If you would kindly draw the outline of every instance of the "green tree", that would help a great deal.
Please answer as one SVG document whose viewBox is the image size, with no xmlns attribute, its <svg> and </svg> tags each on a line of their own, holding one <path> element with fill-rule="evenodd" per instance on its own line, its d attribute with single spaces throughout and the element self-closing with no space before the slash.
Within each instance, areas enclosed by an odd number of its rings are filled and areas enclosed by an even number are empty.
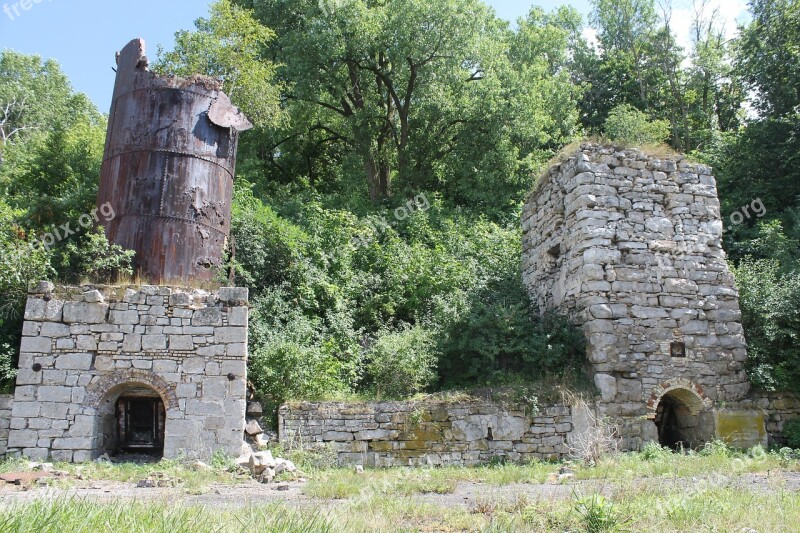
<svg viewBox="0 0 800 533">
<path fill-rule="evenodd" d="M 782 117 L 791 113 L 800 102 L 800 0 L 751 0 L 749 4 L 752 17 L 751 23 L 744 28 L 739 44 L 739 49 L 736 55 L 736 67 L 749 89 L 756 92 L 755 106 L 762 116 Z"/>
<path fill-rule="evenodd" d="M 210 19 L 200 18 L 195 23 L 196 31 L 180 31 L 175 34 L 175 46 L 173 51 L 167 52 L 159 48 L 159 60 L 153 69 L 158 72 L 184 76 L 203 74 L 223 80 L 224 89 L 231 99 L 256 126 L 273 126 L 279 123 L 283 116 L 280 107 L 278 86 L 274 83 L 275 65 L 263 59 L 262 54 L 275 35 L 270 29 L 258 23 L 249 11 L 232 4 L 230 0 L 219 0 L 210 6 Z"/>
<path fill-rule="evenodd" d="M 622 104 L 612 109 L 609 114 L 604 126 L 605 134 L 613 140 L 628 144 L 645 145 L 662 143 L 669 135 L 669 123 L 664 120 L 650 120 L 646 114 L 627 104 Z"/>
<path fill-rule="evenodd" d="M 448 196 L 463 202 L 485 201 L 488 190 L 504 199 L 521 195 L 530 156 L 542 160 L 542 151 L 554 148 L 573 132 L 575 89 L 565 90 L 568 73 L 554 75 L 552 68 L 561 58 L 520 53 L 526 38 L 540 23 L 531 24 L 532 31 L 517 37 L 478 0 L 413 0 L 321 2 L 314 0 L 270 0 L 258 3 L 242 0 L 238 3 L 253 7 L 260 20 L 278 34 L 268 47 L 269 59 L 281 65 L 278 71 L 291 121 L 289 127 L 264 136 L 260 157 L 271 176 L 285 183 L 303 175 L 317 189 L 359 190 L 365 181 L 373 202 L 389 197 L 393 191 L 447 190 Z M 352 186 L 353 176 L 365 177 Z M 563 55 L 554 42 L 555 56 Z M 512 45 L 518 62 L 512 61 Z M 557 35 L 565 40 L 567 31 Z"/>
</svg>

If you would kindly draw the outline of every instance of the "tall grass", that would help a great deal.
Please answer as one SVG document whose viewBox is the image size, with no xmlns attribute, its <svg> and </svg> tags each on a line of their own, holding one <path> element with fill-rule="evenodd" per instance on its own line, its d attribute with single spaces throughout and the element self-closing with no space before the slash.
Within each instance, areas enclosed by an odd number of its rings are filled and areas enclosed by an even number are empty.
<svg viewBox="0 0 800 533">
<path fill-rule="evenodd" d="M 305 512 L 290 510 L 275 505 L 224 510 L 159 503 L 123 502 L 100 504 L 78 499 L 63 499 L 54 501 L 39 500 L 29 504 L 21 504 L 0 508 L 0 531 L 11 533 L 96 533 L 101 532 L 140 533 L 187 533 L 255 531 L 281 533 L 322 533 L 334 531 L 333 525 L 327 518 L 315 511 Z"/>
</svg>

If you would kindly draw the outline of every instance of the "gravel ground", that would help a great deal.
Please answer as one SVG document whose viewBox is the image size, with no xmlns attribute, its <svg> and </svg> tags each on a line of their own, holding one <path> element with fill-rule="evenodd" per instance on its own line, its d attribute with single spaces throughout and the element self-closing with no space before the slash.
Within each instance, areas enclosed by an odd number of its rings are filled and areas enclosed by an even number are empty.
<svg viewBox="0 0 800 533">
<path fill-rule="evenodd" d="M 132 483 L 96 481 L 80 485 L 76 480 L 76 486 L 66 489 L 39 486 L 27 487 L 4 483 L 0 485 L 0 506 L 39 500 L 78 497 L 102 503 L 122 500 L 161 501 L 171 504 L 195 505 L 232 508 L 281 502 L 293 507 L 324 507 L 346 505 L 349 500 L 326 500 L 311 498 L 304 494 L 305 483 L 293 482 L 274 484 L 261 484 L 254 481 L 234 486 L 214 485 L 207 487 L 202 494 L 191 494 L 181 487 L 167 488 L 138 488 Z M 600 480 L 574 481 L 559 485 L 518 483 L 501 486 L 467 482 L 459 483 L 454 492 L 446 494 L 418 494 L 411 497 L 421 502 L 445 507 L 462 506 L 469 509 L 480 502 L 511 502 L 524 496 L 529 501 L 573 498 L 574 493 L 591 494 L 597 491 L 611 497 L 618 491 L 634 491 L 659 486 L 665 490 L 677 488 L 690 489 L 702 484 L 705 488 L 720 487 L 731 487 L 752 492 L 771 493 L 782 491 L 800 492 L 800 473 L 774 472 L 770 474 L 748 474 L 737 476 L 714 475 L 701 478 L 643 478 L 620 483 Z"/>
</svg>

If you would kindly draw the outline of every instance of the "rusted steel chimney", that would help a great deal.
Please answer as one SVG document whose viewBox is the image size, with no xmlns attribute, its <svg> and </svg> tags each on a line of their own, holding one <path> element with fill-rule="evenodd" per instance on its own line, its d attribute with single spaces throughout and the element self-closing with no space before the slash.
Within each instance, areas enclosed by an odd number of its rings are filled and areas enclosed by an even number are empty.
<svg viewBox="0 0 800 533">
<path fill-rule="evenodd" d="M 104 224 L 109 241 L 135 251 L 137 271 L 152 283 L 206 281 L 214 277 L 214 267 L 220 265 L 230 232 L 230 215 L 238 133 L 253 127 L 221 90 L 221 82 L 204 76 L 162 78 L 148 71 L 144 40 L 134 39 L 117 56 L 117 72 L 101 172 L 98 206 L 111 203 L 116 217 Z"/>
</svg>

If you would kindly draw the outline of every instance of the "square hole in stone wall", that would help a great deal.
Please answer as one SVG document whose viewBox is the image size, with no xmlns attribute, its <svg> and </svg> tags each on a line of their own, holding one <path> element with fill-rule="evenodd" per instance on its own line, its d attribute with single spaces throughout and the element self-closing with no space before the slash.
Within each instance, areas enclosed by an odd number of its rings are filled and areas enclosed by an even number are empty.
<svg viewBox="0 0 800 533">
<path fill-rule="evenodd" d="M 686 347 L 684 342 L 672 342 L 670 345 L 670 356 L 674 358 L 686 358 Z"/>
</svg>

